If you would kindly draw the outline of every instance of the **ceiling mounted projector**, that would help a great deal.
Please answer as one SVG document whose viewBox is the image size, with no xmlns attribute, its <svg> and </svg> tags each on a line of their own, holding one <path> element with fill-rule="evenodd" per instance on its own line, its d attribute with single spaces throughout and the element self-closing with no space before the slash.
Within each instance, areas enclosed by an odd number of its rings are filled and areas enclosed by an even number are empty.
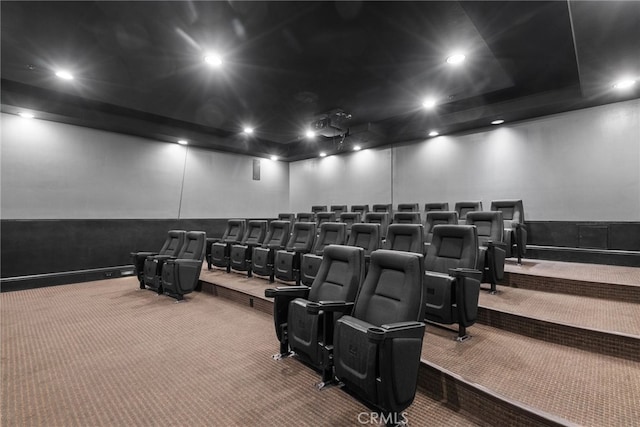
<svg viewBox="0 0 640 427">
<path fill-rule="evenodd" d="M 349 129 L 348 122 L 351 118 L 351 114 L 347 114 L 343 110 L 337 109 L 320 116 L 312 122 L 311 128 L 316 134 L 329 137 L 341 136 L 347 134 Z"/>
</svg>

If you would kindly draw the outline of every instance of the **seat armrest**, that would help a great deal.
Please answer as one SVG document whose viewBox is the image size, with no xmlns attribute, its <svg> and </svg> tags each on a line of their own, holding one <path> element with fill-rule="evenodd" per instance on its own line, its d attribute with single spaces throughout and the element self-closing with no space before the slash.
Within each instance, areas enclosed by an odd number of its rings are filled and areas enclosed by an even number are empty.
<svg viewBox="0 0 640 427">
<path fill-rule="evenodd" d="M 174 260 L 177 259 L 175 256 L 167 255 L 156 255 L 154 256 L 148 257 L 153 260 L 162 261 Z"/>
<path fill-rule="evenodd" d="M 203 261 L 199 260 L 187 259 L 171 259 L 166 261 L 167 264 L 177 264 L 183 266 L 196 267 L 201 266 Z"/>
<path fill-rule="evenodd" d="M 453 277 L 461 277 L 459 276 L 470 278 L 481 282 L 482 276 L 482 272 L 478 270 L 474 269 L 464 268 L 456 268 L 454 269 L 449 269 L 449 275 Z"/>
<path fill-rule="evenodd" d="M 351 311 L 354 305 L 354 302 L 336 301 L 322 301 L 318 302 L 309 302 L 307 305 L 307 313 L 312 314 L 317 314 L 321 311 L 330 312 L 338 312 L 347 313 Z"/>
<path fill-rule="evenodd" d="M 496 247 L 506 250 L 507 246 L 507 242 L 488 240 L 486 246 L 487 248 Z"/>
<path fill-rule="evenodd" d="M 310 288 L 306 286 L 288 286 L 284 287 L 270 288 L 265 290 L 265 297 L 271 298 L 282 297 L 287 297 L 292 299 L 297 298 L 307 298 Z"/>
<path fill-rule="evenodd" d="M 130 253 L 131 256 L 138 256 L 143 257 L 154 256 L 160 254 L 157 252 L 139 251 L 135 251 Z"/>
<path fill-rule="evenodd" d="M 419 337 L 424 334 L 425 323 L 412 320 L 407 322 L 400 322 L 392 324 L 381 325 L 380 327 L 370 327 L 367 331 L 367 336 L 370 342 L 380 342 L 387 339 L 404 338 L 412 338 Z"/>
</svg>

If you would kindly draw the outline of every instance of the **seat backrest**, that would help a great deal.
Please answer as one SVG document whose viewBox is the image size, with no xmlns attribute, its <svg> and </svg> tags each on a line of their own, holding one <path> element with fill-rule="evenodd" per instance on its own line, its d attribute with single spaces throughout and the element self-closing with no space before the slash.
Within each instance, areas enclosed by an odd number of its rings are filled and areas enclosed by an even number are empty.
<svg viewBox="0 0 640 427">
<path fill-rule="evenodd" d="M 182 230 L 170 230 L 168 233 L 167 238 L 159 252 L 160 255 L 164 255 L 175 256 L 179 253 L 184 243 L 186 231 Z"/>
<path fill-rule="evenodd" d="M 247 225 L 246 231 L 241 243 L 247 245 L 258 245 L 263 243 L 266 234 L 267 228 L 267 220 L 250 220 Z"/>
<path fill-rule="evenodd" d="M 449 203 L 447 202 L 431 202 L 429 203 L 425 203 L 425 207 L 424 209 L 425 213 L 427 213 L 433 211 L 449 211 Z"/>
<path fill-rule="evenodd" d="M 345 243 L 346 235 L 346 224 L 335 222 L 325 222 L 320 225 L 318 237 L 315 240 L 312 252 L 316 255 L 322 255 L 325 248 L 329 245 L 342 245 Z"/>
<path fill-rule="evenodd" d="M 352 316 L 376 326 L 407 321 L 422 321 L 424 317 L 425 306 L 423 298 L 423 281 L 424 271 L 422 255 L 408 252 L 377 250 L 372 254 L 368 272 L 356 300 Z"/>
<path fill-rule="evenodd" d="M 352 225 L 347 246 L 354 246 L 363 248 L 365 252 L 365 256 L 369 256 L 373 252 L 380 248 L 380 225 L 371 223 L 356 223 Z"/>
<path fill-rule="evenodd" d="M 506 228 L 512 228 L 512 224 L 519 223 L 524 225 L 525 219 L 523 205 L 522 200 L 497 200 L 491 202 L 491 211 L 501 211 L 503 214 L 503 218 Z"/>
<path fill-rule="evenodd" d="M 384 244 L 384 249 L 391 250 L 413 252 L 421 254 L 423 253 L 423 226 L 420 224 L 391 224 L 388 228 L 386 240 Z"/>
<path fill-rule="evenodd" d="M 392 204 L 374 204 L 372 207 L 372 212 L 387 212 L 391 213 L 392 211 Z"/>
<path fill-rule="evenodd" d="M 466 224 L 467 225 L 475 226 L 477 230 L 478 242 L 479 246 L 487 246 L 488 241 L 492 241 L 497 243 L 503 241 L 504 229 L 503 213 L 500 211 L 476 211 L 467 213 Z"/>
<path fill-rule="evenodd" d="M 380 212 L 368 212 L 365 217 L 365 223 L 371 223 L 380 224 L 380 236 L 382 239 L 386 236 L 389 223 L 389 213 L 385 212 L 384 213 Z"/>
<path fill-rule="evenodd" d="M 242 238 L 245 232 L 246 220 L 242 219 L 231 219 L 227 221 L 227 226 L 223 235 L 220 242 L 227 243 L 234 243 L 239 242 Z"/>
<path fill-rule="evenodd" d="M 330 211 L 335 213 L 337 219 L 338 218 L 342 213 L 347 212 L 347 205 L 331 205 L 330 207 Z"/>
<path fill-rule="evenodd" d="M 262 248 L 277 249 L 283 248 L 286 244 L 290 236 L 290 221 L 270 221 L 269 228 L 262 245 Z"/>
<path fill-rule="evenodd" d="M 363 216 L 365 216 L 368 211 L 369 213 L 369 205 L 367 204 L 363 205 L 352 205 L 351 208 L 351 212 L 357 212 L 361 214 Z"/>
<path fill-rule="evenodd" d="M 318 227 L 322 224 L 328 222 L 336 222 L 336 214 L 333 212 L 320 212 L 316 214 L 316 223 Z"/>
<path fill-rule="evenodd" d="M 180 251 L 176 257 L 179 259 L 186 259 L 204 261 L 205 250 L 206 234 L 204 231 L 187 231 L 185 237 L 185 241 Z"/>
<path fill-rule="evenodd" d="M 327 212 L 327 206 L 325 205 L 314 205 L 311 207 L 311 211 L 315 214 L 319 213 L 320 212 Z"/>
<path fill-rule="evenodd" d="M 433 237 L 425 258 L 425 270 L 448 274 L 450 268 L 466 268 L 475 269 L 478 262 L 478 241 L 476 227 L 468 225 L 436 225 L 433 230 Z"/>
<path fill-rule="evenodd" d="M 465 221 L 467 213 L 473 211 L 482 211 L 482 201 L 474 201 L 470 202 L 455 202 L 455 211 L 458 213 L 459 221 Z"/>
<path fill-rule="evenodd" d="M 402 204 L 398 204 L 397 212 L 419 212 L 419 204 L 417 203 L 400 203 Z"/>
<path fill-rule="evenodd" d="M 294 213 L 279 213 L 278 216 L 278 220 L 284 221 L 295 222 L 295 219 L 296 217 Z"/>
<path fill-rule="evenodd" d="M 356 212 L 342 212 L 344 213 L 340 214 L 339 221 L 346 224 L 348 226 L 347 227 L 348 232 L 351 228 L 353 224 L 361 222 L 361 214 Z"/>
<path fill-rule="evenodd" d="M 308 298 L 311 301 L 345 301 L 349 302 L 354 301 L 361 285 L 364 279 L 364 270 L 365 266 L 364 257 L 364 250 L 358 247 L 330 245 L 325 248 L 322 261 L 317 274 L 311 286 Z"/>
<path fill-rule="evenodd" d="M 426 217 L 424 226 L 425 242 L 430 243 L 432 239 L 434 226 L 439 225 L 458 225 L 458 216 L 457 212 L 453 211 L 432 211 L 426 213 Z"/>
<path fill-rule="evenodd" d="M 421 216 L 419 212 L 396 212 L 393 216 L 393 224 L 421 224 Z"/>
<path fill-rule="evenodd" d="M 296 222 L 315 222 L 315 214 L 310 212 L 298 212 L 296 216 Z"/>
<path fill-rule="evenodd" d="M 310 252 L 315 240 L 316 230 L 316 224 L 312 222 L 296 222 L 293 226 L 292 232 L 286 245 L 285 250 L 289 251 Z"/>
</svg>

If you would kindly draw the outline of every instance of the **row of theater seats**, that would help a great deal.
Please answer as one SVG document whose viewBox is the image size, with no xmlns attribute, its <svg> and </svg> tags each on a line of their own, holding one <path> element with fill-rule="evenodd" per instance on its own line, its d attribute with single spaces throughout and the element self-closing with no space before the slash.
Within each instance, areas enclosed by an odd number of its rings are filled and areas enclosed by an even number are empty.
<svg viewBox="0 0 640 427">
<path fill-rule="evenodd" d="M 158 252 L 149 252 L 137 251 L 131 253 L 132 260 L 141 289 L 148 288 L 155 291 L 159 294 L 166 294 L 177 299 L 178 301 L 182 300 L 184 295 L 194 291 L 197 287 L 205 253 L 206 233 L 201 231 L 170 230 L 162 247 Z"/>
</svg>

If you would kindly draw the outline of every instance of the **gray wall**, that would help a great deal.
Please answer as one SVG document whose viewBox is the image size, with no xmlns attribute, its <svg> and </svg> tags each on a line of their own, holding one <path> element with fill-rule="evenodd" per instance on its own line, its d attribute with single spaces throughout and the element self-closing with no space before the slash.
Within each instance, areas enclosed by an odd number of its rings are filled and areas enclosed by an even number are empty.
<svg viewBox="0 0 640 427">
<path fill-rule="evenodd" d="M 385 148 L 292 163 L 290 167 L 290 191 L 291 205 L 294 210 L 308 210 L 312 204 L 345 203 L 349 205 L 363 203 L 392 203 L 442 201 L 454 202 L 465 200 L 482 200 L 487 210 L 494 199 L 513 198 L 523 199 L 528 220 L 561 221 L 640 221 L 640 100 L 629 101 L 555 115 L 524 122 L 504 125 L 464 135 L 442 136 Z"/>
<path fill-rule="evenodd" d="M 3 219 L 59 219 L 188 218 L 273 217 L 289 206 L 289 166 L 285 163 L 261 159 L 261 181 L 252 181 L 252 157 L 216 152 L 42 120 L 30 120 L 2 113 L 1 187 L 2 199 L 0 214 Z"/>
</svg>

